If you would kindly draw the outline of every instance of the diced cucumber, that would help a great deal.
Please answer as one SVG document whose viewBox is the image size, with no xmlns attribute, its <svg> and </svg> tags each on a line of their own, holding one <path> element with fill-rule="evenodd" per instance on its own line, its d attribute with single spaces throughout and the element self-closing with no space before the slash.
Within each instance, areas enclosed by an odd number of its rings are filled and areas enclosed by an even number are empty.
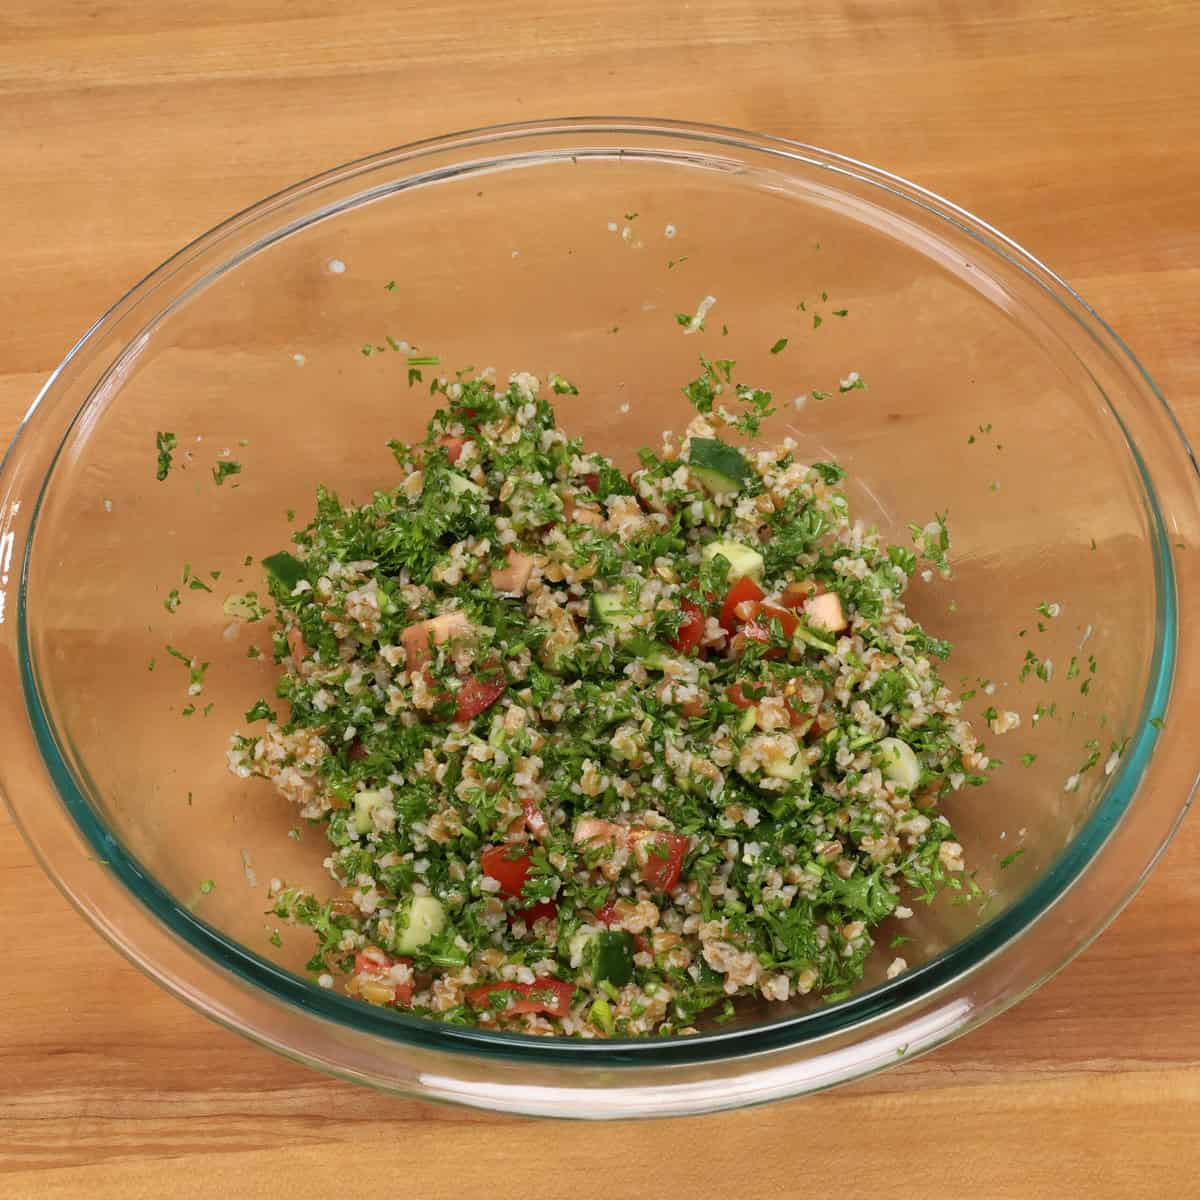
<svg viewBox="0 0 1200 1200">
<path fill-rule="evenodd" d="M 802 760 L 799 754 L 794 759 L 788 760 L 772 761 L 764 767 L 764 773 L 773 778 L 791 781 L 799 781 L 805 778 L 808 773 L 808 767 Z"/>
<path fill-rule="evenodd" d="M 585 930 L 579 930 L 569 939 L 567 951 L 568 962 L 574 967 L 581 965 L 593 935 Z"/>
<path fill-rule="evenodd" d="M 594 939 L 592 968 L 593 980 L 597 984 L 606 981 L 617 987 L 622 987 L 632 979 L 634 967 L 634 943 L 632 935 L 622 930 L 608 930 L 597 934 Z"/>
<path fill-rule="evenodd" d="M 371 832 L 374 826 L 373 819 L 373 813 L 384 801 L 384 796 L 378 791 L 368 790 L 357 793 L 354 798 L 354 822 L 357 832 L 361 835 L 365 835 Z"/>
<path fill-rule="evenodd" d="M 731 583 L 739 578 L 746 577 L 756 580 L 761 580 L 764 569 L 764 560 L 762 554 L 745 544 L 731 540 L 716 540 L 704 546 L 701 551 L 704 561 L 710 561 L 719 556 L 725 558 L 730 564 L 728 579 Z"/>
<path fill-rule="evenodd" d="M 393 940 L 393 949 L 397 954 L 411 955 L 443 931 L 446 923 L 446 914 L 443 905 L 435 898 L 428 896 L 417 896 L 412 899 L 407 908 L 398 917 L 398 921 L 405 921 L 404 927 L 397 930 Z"/>
<path fill-rule="evenodd" d="M 615 1030 L 615 1025 L 611 1007 L 607 999 L 600 997 L 593 1001 L 590 1011 L 590 1020 L 598 1027 L 611 1036 Z"/>
<path fill-rule="evenodd" d="M 919 758 L 909 745 L 896 737 L 886 737 L 879 742 L 880 766 L 884 777 L 910 792 L 918 785 L 922 770 Z"/>
<path fill-rule="evenodd" d="M 460 473 L 451 471 L 446 475 L 448 488 L 453 494 L 470 494 L 480 497 L 485 495 L 484 489 Z"/>
<path fill-rule="evenodd" d="M 641 657 L 642 664 L 650 670 L 666 670 L 668 663 L 675 658 L 666 647 L 656 645 L 651 651 Z"/>
<path fill-rule="evenodd" d="M 835 643 L 824 639 L 803 624 L 798 624 L 793 636 L 793 651 L 797 657 L 802 655 L 806 646 L 814 648 L 826 653 L 833 653 L 836 649 Z"/>
<path fill-rule="evenodd" d="M 713 495 L 737 493 L 753 475 L 753 470 L 743 454 L 736 448 L 715 438 L 692 438 L 690 442 L 689 465 L 691 472 L 706 490 Z"/>
<path fill-rule="evenodd" d="M 623 634 L 632 631 L 636 611 L 631 608 L 628 594 L 622 591 L 593 592 L 590 604 L 592 618 L 596 623 Z"/>
<path fill-rule="evenodd" d="M 757 720 L 758 712 L 756 706 L 752 706 L 745 709 L 739 723 L 739 731 L 743 733 L 747 733 L 754 729 Z"/>
</svg>

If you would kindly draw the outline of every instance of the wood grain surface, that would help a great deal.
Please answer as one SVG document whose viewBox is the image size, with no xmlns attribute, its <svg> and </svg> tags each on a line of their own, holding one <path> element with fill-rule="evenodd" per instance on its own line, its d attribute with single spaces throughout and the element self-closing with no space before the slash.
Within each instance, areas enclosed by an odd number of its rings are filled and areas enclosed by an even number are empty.
<svg viewBox="0 0 1200 1200">
<path fill-rule="evenodd" d="M 881 165 L 942 192 L 1011 234 L 1072 281 L 1137 351 L 1196 439 L 1200 413 L 1200 5 L 1139 0 L 945 0 L 734 0 L 688 3 L 361 0 L 350 6 L 311 0 L 6 0 L 0 8 L 0 262 L 0 446 L 61 354 L 100 311 L 177 246 L 239 207 L 325 166 L 440 131 L 537 116 L 618 112 L 707 120 L 799 137 Z M 1195 1165 L 1200 1154 L 1200 824 L 1188 821 L 1151 881 L 1113 928 L 1066 971 L 1013 1011 L 939 1053 L 832 1095 L 695 1121 L 586 1127 L 488 1117 L 375 1095 L 316 1075 L 212 1026 L 142 978 L 70 910 L 0 813 L 0 901 L 6 952 L 0 975 L 0 1197 L 373 1196 L 526 1198 L 533 1190 L 585 1197 L 874 1195 L 882 1187 L 987 1197 L 1200 1195 Z"/>
</svg>

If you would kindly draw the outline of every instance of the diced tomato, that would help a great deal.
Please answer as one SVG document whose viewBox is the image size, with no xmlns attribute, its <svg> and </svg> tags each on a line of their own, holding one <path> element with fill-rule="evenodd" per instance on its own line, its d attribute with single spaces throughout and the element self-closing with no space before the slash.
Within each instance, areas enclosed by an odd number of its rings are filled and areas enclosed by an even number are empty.
<svg viewBox="0 0 1200 1200">
<path fill-rule="evenodd" d="M 825 593 L 819 596 L 814 596 L 805 602 L 804 609 L 807 621 L 814 629 L 828 633 L 838 633 L 847 628 L 848 624 L 839 596 L 835 593 Z"/>
<path fill-rule="evenodd" d="M 558 906 L 554 901 L 546 900 L 537 903 L 522 910 L 516 915 L 523 919 L 528 926 L 532 926 L 537 920 L 545 918 L 556 918 L 558 913 Z"/>
<path fill-rule="evenodd" d="M 511 845 L 492 846 L 483 852 L 480 859 L 480 864 L 484 874 L 498 882 L 502 893 L 515 898 L 520 895 L 532 866 L 530 856 Z"/>
<path fill-rule="evenodd" d="M 771 621 L 778 621 L 785 637 L 790 640 L 798 625 L 798 619 L 790 612 L 785 609 L 759 602 L 754 608 L 751 619 L 741 626 L 739 632 L 747 640 L 767 644 L 772 640 Z M 782 648 L 776 647 L 766 653 L 768 657 L 776 657 L 785 652 Z"/>
<path fill-rule="evenodd" d="M 702 639 L 706 621 L 702 610 L 695 604 L 685 599 L 681 604 L 684 617 L 671 644 L 678 653 L 686 655 L 695 651 Z"/>
<path fill-rule="evenodd" d="M 746 709 L 753 707 L 756 701 L 750 699 L 744 694 L 741 684 L 735 684 L 726 689 L 726 695 L 729 700 L 739 708 Z"/>
<path fill-rule="evenodd" d="M 507 683 L 503 676 L 497 672 L 484 678 L 471 678 L 466 680 L 456 695 L 457 705 L 455 720 L 459 722 L 469 721 L 484 711 L 497 701 L 506 689 Z"/>
<path fill-rule="evenodd" d="M 394 958 L 377 949 L 369 951 L 357 951 L 355 958 L 354 975 L 382 979 L 387 976 L 393 966 L 399 964 L 412 965 L 412 959 L 403 957 Z M 411 1004 L 415 986 L 412 981 L 405 983 L 396 983 L 388 979 L 387 983 L 395 989 L 395 1003 L 407 1006 Z"/>
<path fill-rule="evenodd" d="M 744 576 L 735 582 L 726 594 L 720 617 L 720 624 L 730 634 L 734 633 L 741 622 L 735 612 L 738 605 L 746 601 L 761 601 L 766 593 L 748 576 Z"/>
<path fill-rule="evenodd" d="M 425 665 L 421 670 L 426 690 L 432 695 L 434 703 L 440 713 L 444 714 L 445 710 L 440 707 L 453 699 L 443 684 L 435 677 L 431 668 Z"/>
<path fill-rule="evenodd" d="M 466 443 L 466 439 L 444 435 L 437 439 L 438 444 L 446 448 L 448 460 L 452 464 L 456 463 L 460 456 Z"/>
<path fill-rule="evenodd" d="M 706 704 L 703 695 L 699 695 L 693 699 L 682 701 L 679 705 L 680 713 L 684 716 L 690 718 L 697 718 L 703 716 L 706 708 Z"/>
<path fill-rule="evenodd" d="M 494 589 L 501 594 L 512 596 L 523 594 L 532 572 L 534 561 L 530 555 L 514 551 L 510 548 L 507 552 L 506 564 L 502 567 L 494 568 L 490 573 L 490 581 Z"/>
<path fill-rule="evenodd" d="M 785 608 L 797 608 L 802 606 L 805 600 L 813 596 L 823 594 L 826 589 L 823 584 L 813 581 L 798 581 L 787 584 L 782 593 L 780 603 Z"/>
<path fill-rule="evenodd" d="M 595 915 L 598 922 L 609 927 L 620 924 L 622 918 L 618 915 L 615 905 L 615 898 L 610 898 L 601 909 L 598 910 Z"/>
<path fill-rule="evenodd" d="M 585 818 L 577 823 L 573 839 L 576 844 L 615 844 L 619 846 L 632 845 L 642 881 L 653 888 L 670 892 L 678 882 L 684 861 L 690 845 L 690 838 L 668 831 L 644 828 L 626 828 L 615 823 L 593 818 Z M 613 900 L 597 912 L 597 919 L 604 923 L 611 923 Z"/>
<path fill-rule="evenodd" d="M 784 635 L 790 639 L 794 633 L 799 623 L 798 618 L 786 609 L 763 603 L 759 603 L 754 615 L 754 621 L 759 624 L 767 624 L 776 619 L 781 625 Z"/>
<path fill-rule="evenodd" d="M 598 473 L 587 473 L 581 478 L 590 491 L 596 494 L 599 494 L 600 479 Z"/>
<path fill-rule="evenodd" d="M 522 803 L 525 827 L 537 840 L 543 840 L 550 830 L 549 824 L 543 814 L 536 800 L 526 798 Z"/>
<path fill-rule="evenodd" d="M 406 654 L 406 667 L 410 672 L 428 663 L 432 657 L 430 642 L 436 647 L 452 640 L 469 637 L 472 632 L 470 621 L 460 609 L 436 617 L 416 622 L 404 629 L 401 638 Z"/>
<path fill-rule="evenodd" d="M 803 705 L 802 701 L 797 696 L 785 694 L 784 700 L 788 710 L 792 726 L 808 725 L 813 719 L 813 713 Z"/>
<path fill-rule="evenodd" d="M 383 975 L 395 961 L 381 951 L 367 951 L 359 950 L 355 956 L 355 974 Z"/>
<path fill-rule="evenodd" d="M 490 983 L 473 989 L 467 994 L 468 1001 L 475 1009 L 497 1011 L 507 1014 L 542 1013 L 559 1018 L 567 1016 L 576 989 L 573 984 L 550 978 L 539 978 L 530 984 L 507 982 Z M 493 1009 L 492 996 L 498 993 L 511 993 L 508 1006 L 502 1009 Z"/>
<path fill-rule="evenodd" d="M 655 830 L 639 830 L 635 835 L 635 845 L 642 881 L 655 890 L 671 891 L 678 883 L 686 855 L 690 847 L 690 839 L 683 835 Z"/>
</svg>

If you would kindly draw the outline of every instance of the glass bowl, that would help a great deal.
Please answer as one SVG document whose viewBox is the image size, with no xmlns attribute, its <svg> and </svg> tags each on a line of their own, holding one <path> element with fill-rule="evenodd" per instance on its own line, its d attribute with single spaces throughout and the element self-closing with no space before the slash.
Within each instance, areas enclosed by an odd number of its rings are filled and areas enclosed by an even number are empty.
<svg viewBox="0 0 1200 1200">
<path fill-rule="evenodd" d="M 1196 636 L 1178 617 L 1196 589 L 1197 465 L 1169 409 L 1131 353 L 1068 286 L 1011 241 L 942 199 L 883 172 L 809 146 L 711 127 L 622 119 L 539 123 L 450 136 L 351 163 L 285 191 L 228 220 L 155 270 L 91 328 L 51 376 L 5 458 L 0 483 L 0 691 L 4 713 L 3 790 L 27 839 L 71 902 L 128 958 L 200 1012 L 282 1053 L 347 1078 L 428 1098 L 515 1112 L 583 1117 L 694 1113 L 766 1101 L 830 1086 L 922 1053 L 1005 1009 L 1060 968 L 1106 925 L 1142 882 L 1188 806 L 1197 756 L 1172 702 L 1198 685 Z M 978 888 L 925 908 L 905 924 L 907 972 L 886 980 L 887 934 L 859 992 L 837 1003 L 742 1008 L 734 1022 L 690 1036 L 637 1041 L 541 1039 L 429 1023 L 319 989 L 305 973 L 307 931 L 286 929 L 277 948 L 265 890 L 273 876 L 327 890 L 319 829 L 289 839 L 294 812 L 264 783 L 237 779 L 225 769 L 226 740 L 258 695 L 271 693 L 276 668 L 246 650 L 270 643 L 262 625 L 228 628 L 224 596 L 263 584 L 254 561 L 284 546 L 311 509 L 318 480 L 359 501 L 397 481 L 386 440 L 418 437 L 433 404 L 388 338 L 457 366 L 563 373 L 583 391 L 558 403 L 562 425 L 623 462 L 690 415 L 680 390 L 704 355 L 737 358 L 740 376 L 783 401 L 767 435 L 796 437 L 802 455 L 840 460 L 859 514 L 904 541 L 909 522 L 949 513 L 954 579 L 913 579 L 914 614 L 955 646 L 945 673 L 982 729 L 987 708 L 1018 711 L 1020 728 L 985 740 L 1004 765 L 985 789 L 966 789 L 946 801 Z M 166 646 L 213 664 L 188 716 L 187 672 Z M 155 480 L 155 431 L 177 433 L 176 471 Z M 675 315 L 692 313 L 714 296 L 703 333 L 684 337 Z M 229 458 L 244 468 L 218 486 L 212 469 Z"/>
</svg>

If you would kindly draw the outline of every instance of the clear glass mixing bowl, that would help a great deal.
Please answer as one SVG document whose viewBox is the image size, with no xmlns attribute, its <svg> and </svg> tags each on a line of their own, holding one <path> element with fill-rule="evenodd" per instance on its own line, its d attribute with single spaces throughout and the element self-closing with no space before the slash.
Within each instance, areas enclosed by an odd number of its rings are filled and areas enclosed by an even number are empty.
<svg viewBox="0 0 1200 1200">
<path fill-rule="evenodd" d="M 351 1079 L 433 1098 L 516 1112 L 595 1117 L 701 1112 L 803 1093 L 878 1070 L 962 1033 L 1016 1001 L 1075 955 L 1131 897 L 1189 803 L 1198 756 L 1172 705 L 1198 685 L 1196 637 L 1179 617 L 1196 587 L 1197 468 L 1168 408 L 1132 355 L 1070 288 L 1013 243 L 956 207 L 898 178 L 812 147 L 715 128 L 636 120 L 572 120 L 454 135 L 349 164 L 274 196 L 198 239 L 142 282 L 87 333 L 46 384 L 4 461 L 0 485 L 2 788 L 27 839 L 71 901 L 129 958 L 196 1009 L 280 1052 Z M 320 831 L 289 839 L 294 813 L 265 785 L 228 774 L 223 751 L 245 708 L 273 686 L 273 666 L 246 657 L 250 642 L 270 646 L 261 625 L 225 637 L 224 595 L 263 583 L 244 562 L 288 545 L 291 508 L 305 520 L 318 480 L 357 500 L 397 481 L 386 440 L 417 437 L 431 408 L 388 336 L 456 366 L 563 373 L 584 393 L 560 402 L 561 423 L 623 461 L 690 415 L 679 386 L 695 374 L 698 353 L 738 359 L 740 376 L 784 400 L 769 436 L 795 435 L 804 454 L 843 462 L 859 512 L 903 540 L 909 523 L 949 511 L 955 578 L 914 584 L 911 608 L 955 647 L 946 679 L 976 693 L 967 711 L 1018 710 L 1022 727 L 987 742 L 1005 764 L 989 787 L 947 801 L 982 893 L 968 904 L 938 903 L 906 922 L 908 973 L 885 980 L 886 943 L 861 992 L 835 1005 L 745 1008 L 735 1022 L 692 1037 L 635 1042 L 547 1040 L 436 1025 L 322 991 L 302 971 L 311 946 L 301 930 L 272 946 L 265 888 L 272 876 L 325 888 Z M 168 643 L 213 664 L 195 713 L 185 717 L 187 670 L 166 653 Z M 181 470 L 155 481 L 155 431 L 176 432 Z M 675 319 L 715 296 L 703 333 L 685 338 Z M 210 471 L 226 455 L 244 467 L 218 487 Z M 212 592 L 180 583 L 185 562 Z M 1027 651 L 1054 667 L 1024 674 Z M 172 615 L 163 601 L 178 586 L 184 602 Z M 851 371 L 869 386 L 840 393 Z"/>
</svg>

